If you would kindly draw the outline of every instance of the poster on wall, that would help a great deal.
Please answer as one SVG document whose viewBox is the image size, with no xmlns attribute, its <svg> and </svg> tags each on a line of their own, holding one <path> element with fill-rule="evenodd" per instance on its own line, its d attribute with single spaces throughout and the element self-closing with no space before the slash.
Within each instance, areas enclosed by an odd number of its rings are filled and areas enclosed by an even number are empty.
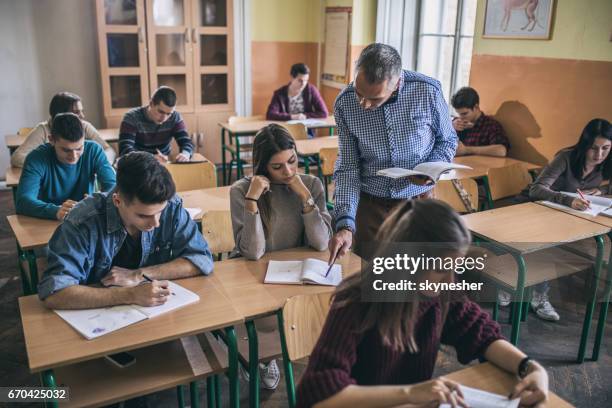
<svg viewBox="0 0 612 408">
<path fill-rule="evenodd" d="M 324 61 L 322 79 L 324 85 L 339 88 L 345 87 L 348 82 L 349 74 L 349 62 L 351 27 L 351 14 L 352 8 L 348 7 L 330 7 L 326 8 L 325 31 L 325 46 Z"/>
<path fill-rule="evenodd" d="M 546 40 L 550 39 L 554 7 L 554 0 L 486 0 L 485 20 L 483 38 L 520 39 L 533 39 Z"/>
</svg>

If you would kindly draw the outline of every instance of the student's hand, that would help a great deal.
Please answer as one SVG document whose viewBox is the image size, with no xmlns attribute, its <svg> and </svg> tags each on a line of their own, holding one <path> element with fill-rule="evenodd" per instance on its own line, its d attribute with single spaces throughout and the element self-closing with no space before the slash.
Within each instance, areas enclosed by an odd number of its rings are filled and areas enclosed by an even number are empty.
<svg viewBox="0 0 612 408">
<path fill-rule="evenodd" d="M 539 408 L 544 407 L 548 399 L 549 384 L 548 383 L 548 376 L 546 370 L 540 365 L 534 362 L 532 366 L 533 368 L 515 387 L 509 399 L 520 398 L 520 406 L 527 406 Z"/>
<path fill-rule="evenodd" d="M 59 210 L 58 210 L 56 214 L 56 218 L 61 221 L 62 220 L 66 217 L 66 216 L 77 203 L 76 201 L 70 200 L 66 200 L 61 206 Z"/>
<path fill-rule="evenodd" d="M 463 142 L 459 141 L 458 144 L 456 152 L 456 156 L 460 156 L 467 155 L 471 154 L 470 147 L 463 144 Z"/>
<path fill-rule="evenodd" d="M 311 194 L 310 192 L 303 182 L 300 176 L 296 173 L 288 184 L 289 188 L 300 197 L 303 203 L 310 198 Z"/>
<path fill-rule="evenodd" d="M 305 114 L 301 113 L 299 114 L 292 114 L 291 117 L 292 120 L 305 120 L 306 118 Z"/>
<path fill-rule="evenodd" d="M 447 403 L 454 408 L 462 407 L 467 408 L 468 406 L 465 402 L 459 384 L 443 377 L 438 378 L 409 386 L 408 393 L 408 402 L 413 404 L 431 406 L 429 405 L 437 406 L 443 403 Z"/>
<path fill-rule="evenodd" d="M 190 161 L 190 157 L 188 153 L 184 152 L 182 152 L 178 154 L 175 159 L 176 162 L 186 162 Z"/>
<path fill-rule="evenodd" d="M 155 153 L 155 158 L 157 159 L 159 163 L 163 164 L 167 164 L 169 161 L 169 160 L 168 156 L 164 155 L 158 148 L 157 151 L 156 155 Z"/>
<path fill-rule="evenodd" d="M 328 262 L 329 265 L 335 260 L 342 258 L 348 252 L 352 245 L 353 237 L 353 233 L 349 230 L 345 229 L 341 229 L 333 235 L 328 244 L 330 255 Z"/>
<path fill-rule="evenodd" d="M 454 129 L 458 132 L 463 131 L 465 128 L 466 130 L 466 122 L 459 118 L 454 118 L 452 122 L 452 125 Z"/>
<path fill-rule="evenodd" d="M 602 195 L 602 193 L 600 189 L 596 188 L 592 189 L 586 190 L 581 190 L 583 194 L 587 195 L 600 196 Z"/>
<path fill-rule="evenodd" d="M 270 183 L 269 179 L 264 176 L 254 176 L 251 181 L 249 188 L 246 194 L 247 197 L 257 200 L 266 192 L 270 190 Z"/>
<path fill-rule="evenodd" d="M 154 280 L 153 282 L 140 285 L 131 288 L 131 303 L 146 307 L 153 306 L 158 306 L 163 304 L 167 301 L 170 291 L 168 288 L 168 281 L 164 280 L 160 281 Z"/>
<path fill-rule="evenodd" d="M 415 184 L 421 186 L 433 185 L 434 181 L 430 178 L 425 176 L 416 175 L 415 175 L 407 177 L 412 184 Z"/>
<path fill-rule="evenodd" d="M 589 208 L 590 206 L 590 201 L 586 200 L 584 200 L 581 198 L 574 198 L 571 204 L 571 208 L 578 210 L 583 211 Z"/>
<path fill-rule="evenodd" d="M 139 285 L 144 279 L 141 270 L 137 269 L 133 270 L 116 266 L 113 266 L 109 273 L 101 279 L 101 283 L 105 286 L 117 286 L 130 287 Z"/>
</svg>

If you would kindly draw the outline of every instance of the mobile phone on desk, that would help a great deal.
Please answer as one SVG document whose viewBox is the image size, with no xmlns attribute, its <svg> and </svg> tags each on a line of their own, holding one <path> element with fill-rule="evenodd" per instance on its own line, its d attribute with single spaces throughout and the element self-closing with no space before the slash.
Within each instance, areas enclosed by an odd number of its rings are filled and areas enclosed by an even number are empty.
<svg viewBox="0 0 612 408">
<path fill-rule="evenodd" d="M 120 368 L 124 368 L 128 367 L 136 362 L 136 358 L 132 355 L 126 352 L 123 352 L 104 356 L 105 359 L 114 365 Z"/>
</svg>

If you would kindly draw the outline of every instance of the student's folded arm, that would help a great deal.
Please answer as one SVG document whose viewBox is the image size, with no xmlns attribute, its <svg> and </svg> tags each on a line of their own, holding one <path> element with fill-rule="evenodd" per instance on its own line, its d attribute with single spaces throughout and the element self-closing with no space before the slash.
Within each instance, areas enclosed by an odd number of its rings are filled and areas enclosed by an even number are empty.
<svg viewBox="0 0 612 408">
<path fill-rule="evenodd" d="M 173 220 L 174 224 L 172 242 L 172 252 L 175 260 L 182 260 L 189 261 L 193 267 L 187 265 L 183 268 L 177 269 L 178 275 L 168 275 L 167 273 L 161 278 L 176 279 L 200 274 L 207 275 L 211 273 L 213 269 L 213 261 L 211 252 L 208 245 L 201 232 L 198 230 L 197 225 L 190 217 L 188 213 L 184 208 L 181 203 L 175 209 Z M 173 268 L 169 267 L 170 273 Z M 171 262 L 166 265 L 170 265 Z"/>
<path fill-rule="evenodd" d="M 94 157 L 95 163 L 95 172 L 102 192 L 107 192 L 111 190 L 115 187 L 116 181 L 116 174 L 110 163 L 101 148 L 96 146 Z"/>
<path fill-rule="evenodd" d="M 309 246 L 319 251 L 324 251 L 327 247 L 332 234 L 331 221 L 331 217 L 327 209 L 322 183 L 319 178 L 312 178 L 312 184 L 309 188 L 316 205 L 314 209 L 306 214 L 302 213 L 305 229 L 306 240 Z"/>
<path fill-rule="evenodd" d="M 551 163 L 550 163 L 544 168 L 535 181 L 530 187 L 529 192 L 529 196 L 531 200 L 545 200 L 550 201 L 567 206 L 571 206 L 573 198 L 560 192 L 552 190 L 551 187 L 562 174 L 567 171 L 571 171 L 568 167 L 568 162 L 562 152 L 556 156 Z"/>
<path fill-rule="evenodd" d="M 433 112 L 433 130 L 435 134 L 435 138 L 434 145 L 430 154 L 425 161 L 430 162 L 438 161 L 451 162 L 455 155 L 458 143 L 458 137 L 453 127 L 447 105 L 443 97 L 440 87 L 438 85 L 431 95 Z"/>
<path fill-rule="evenodd" d="M 471 149 L 472 154 L 479 155 L 491 156 L 496 157 L 505 157 L 507 154 L 507 149 L 505 145 L 501 144 L 490 144 L 492 145 L 480 146 L 470 146 L 470 151 Z"/>
<path fill-rule="evenodd" d="M 61 206 L 43 201 L 38 198 L 44 175 L 44 168 L 36 162 L 39 157 L 30 155 L 26 162 L 22 172 L 17 190 L 16 201 L 16 210 L 17 214 L 25 215 L 40 218 L 52 219 L 53 220 L 57 219 L 57 213 Z"/>
<path fill-rule="evenodd" d="M 313 85 L 309 85 L 311 94 L 313 110 L 312 112 L 306 112 L 305 114 L 307 118 L 327 118 L 329 114 L 327 107 L 317 88 Z"/>
<path fill-rule="evenodd" d="M 334 217 L 336 230 L 348 225 L 354 230 L 356 229 L 355 220 L 361 189 L 361 183 L 360 170 L 361 166 L 360 153 L 357 140 L 350 132 L 344 118 L 344 114 L 337 101 L 334 114 L 337 126 L 339 141 L 339 153 L 336 162 L 333 176 L 335 189 Z M 343 99 L 352 95 L 343 94 Z"/>
<path fill-rule="evenodd" d="M 245 197 L 246 193 L 238 184 L 234 184 L 230 191 L 230 207 L 233 231 L 236 247 L 242 256 L 255 261 L 264 255 L 266 246 L 263 224 L 259 212 L 255 214 L 248 211 L 245 206 Z"/>
<path fill-rule="evenodd" d="M 491 319 L 488 313 L 482 311 L 478 305 L 467 299 L 459 301 L 454 301 L 449 304 L 449 308 L 446 320 L 444 324 L 441 339 L 441 343 L 453 346 L 457 352 L 457 358 L 460 363 L 466 364 L 475 359 L 483 356 L 490 344 L 503 338 L 499 324 Z"/>
<path fill-rule="evenodd" d="M 135 149 L 135 142 L 137 129 L 135 125 L 131 123 L 124 119 L 121 123 L 120 127 L 119 142 L 118 144 L 119 148 L 119 156 L 122 156 L 136 150 Z"/>
<path fill-rule="evenodd" d="M 276 92 L 275 92 L 269 105 L 267 110 L 266 117 L 267 120 L 271 120 L 286 121 L 291 119 L 291 114 L 282 111 L 282 105 L 280 95 Z"/>
<path fill-rule="evenodd" d="M 11 166 L 16 167 L 23 167 L 25 162 L 26 158 L 30 152 L 46 142 L 46 135 L 45 131 L 44 124 L 39 124 L 30 132 L 24 141 L 15 151 L 11 156 Z"/>
</svg>

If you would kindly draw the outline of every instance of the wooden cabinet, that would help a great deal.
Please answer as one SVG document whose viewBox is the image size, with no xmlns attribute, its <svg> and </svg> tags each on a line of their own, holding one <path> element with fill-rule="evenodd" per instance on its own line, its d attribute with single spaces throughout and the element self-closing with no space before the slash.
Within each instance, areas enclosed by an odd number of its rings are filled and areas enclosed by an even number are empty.
<svg viewBox="0 0 612 408">
<path fill-rule="evenodd" d="M 206 148 L 206 154 L 214 160 L 218 149 L 214 150 L 212 145 L 217 145 L 218 134 L 217 121 L 225 119 L 234 113 L 232 0 L 96 0 L 99 45 L 104 113 L 107 126 L 118 126 L 124 113 L 131 108 L 147 104 L 152 92 L 161 85 L 170 86 L 176 90 L 178 99 L 177 109 L 184 117 L 191 132 L 204 133 L 206 139 L 210 140 L 211 149 Z"/>
</svg>

